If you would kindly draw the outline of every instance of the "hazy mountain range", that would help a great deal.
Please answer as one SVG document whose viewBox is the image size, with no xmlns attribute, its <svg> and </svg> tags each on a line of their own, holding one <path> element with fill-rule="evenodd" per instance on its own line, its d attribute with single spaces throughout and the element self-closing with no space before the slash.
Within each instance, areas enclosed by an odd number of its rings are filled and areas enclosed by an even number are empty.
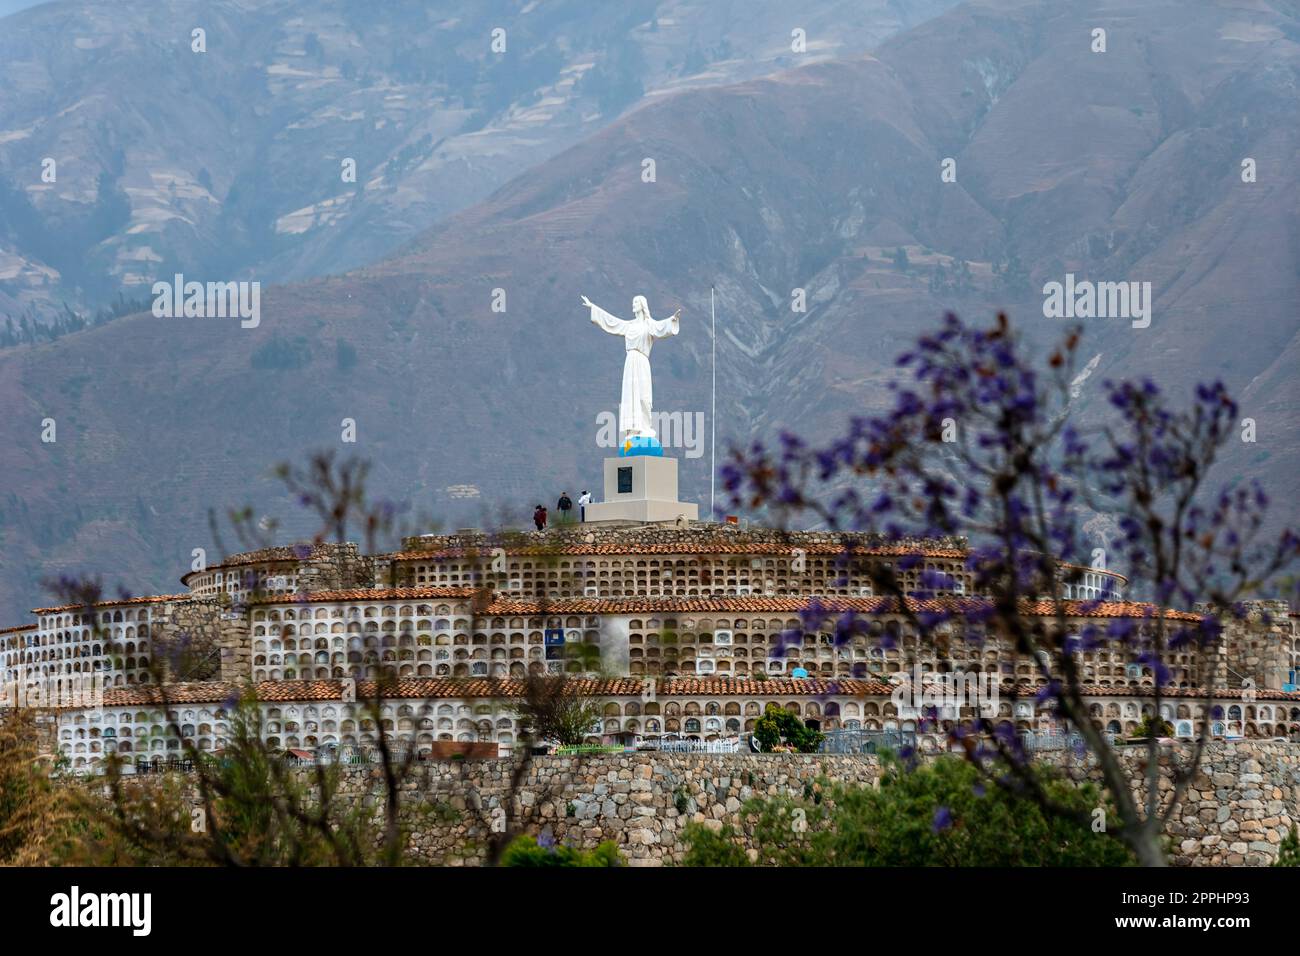
<svg viewBox="0 0 1300 956">
<path fill-rule="evenodd" d="M 1300 23 L 1287 3 L 990 3 L 810 5 L 817 15 L 795 24 L 779 5 L 646 3 L 648 14 L 602 25 L 580 15 L 587 5 L 545 3 L 502 19 L 509 43 L 561 51 L 528 93 L 494 91 L 487 56 L 454 83 L 431 54 L 426 77 L 397 80 L 391 44 L 431 45 L 444 18 L 485 51 L 493 21 L 476 4 L 438 3 L 439 17 L 375 24 L 417 4 L 217 4 L 207 32 L 213 76 L 130 66 L 188 56 L 188 5 L 162 5 L 176 15 L 95 20 L 106 62 L 70 66 L 79 34 L 67 25 L 97 5 L 49 4 L 0 22 L 0 186 L 53 224 L 52 196 L 15 184 L 15 165 L 40 170 L 37 128 L 74 138 L 130 200 L 125 220 L 111 185 L 80 193 L 88 223 L 105 202 L 122 218 L 101 238 L 85 224 L 48 225 L 46 258 L 34 259 L 28 230 L 0 219 L 0 249 L 40 272 L 58 250 L 89 276 L 77 288 L 116 291 L 127 274 L 212 279 L 306 276 L 368 262 L 341 275 L 263 288 L 257 329 L 226 319 L 123 318 L 43 344 L 0 351 L 1 604 L 17 612 L 44 599 L 39 579 L 64 570 L 100 571 L 137 589 L 172 590 L 194 547 L 211 547 L 206 508 L 245 504 L 291 516 L 267 469 L 327 447 L 373 459 L 377 490 L 465 524 L 486 508 L 527 509 L 599 482 L 598 412 L 616 410 L 622 346 L 588 324 L 579 295 L 626 316 L 632 294 L 645 293 L 656 316 L 684 306 L 683 333 L 653 352 L 657 408 L 709 412 L 709 286 L 718 290 L 718 440 L 749 440 L 791 426 L 818 438 L 840 431 L 849 414 L 882 408 L 893 357 L 948 307 L 977 318 L 1004 307 L 1035 342 L 1057 337 L 1066 322 L 1043 317 L 1043 283 L 1066 280 L 1150 282 L 1154 300 L 1148 329 L 1119 317 L 1085 322 L 1090 371 L 1078 384 L 1078 415 L 1092 417 L 1103 378 L 1147 374 L 1176 392 L 1203 378 L 1224 377 L 1257 423 L 1258 442 L 1232 448 L 1219 477 L 1261 476 L 1273 491 L 1278 521 L 1295 521 L 1297 308 Z M 614 55 L 621 42 L 643 49 L 642 91 L 623 103 Z M 610 74 L 557 92 L 555 77 L 600 50 Z M 708 455 L 682 460 L 683 495 L 708 503 Z M 0 268 L 11 302 L 29 305 L 45 294 Z M 338 159 L 355 153 L 365 188 L 339 189 Z M 528 42 L 518 24 L 544 9 L 551 18 Z M 239 37 L 244 51 L 213 56 L 214 37 Z M 244 15 L 276 24 L 263 35 L 241 35 Z M 793 28 L 807 28 L 809 55 L 789 54 Z M 343 61 L 353 62 L 354 86 L 329 88 Z M 683 42 L 667 51 L 647 39 L 675 29 Z M 341 419 L 357 421 L 357 444 L 339 443 Z M 450 88 L 478 118 L 451 117 Z M 58 442 L 40 442 L 42 419 L 57 420 Z M 84 83 L 82 98 L 62 99 L 66 83 Z M 1254 159 L 1256 182 L 1241 181 L 1244 158 Z M 1106 52 L 1092 52 L 1096 28 L 1106 30 Z M 716 34 L 690 18 L 718 16 Z M 712 65 L 688 62 L 693 45 Z M 529 108 L 549 115 L 527 126 Z"/>
<path fill-rule="evenodd" d="M 0 22 L 0 317 L 30 308 L 37 318 L 62 308 L 89 309 L 145 291 L 152 277 L 182 271 L 278 282 L 347 269 L 376 259 L 404 241 L 617 118 L 624 110 L 680 89 L 731 82 L 811 60 L 866 53 L 882 39 L 953 5 L 956 0 L 818 0 L 792 24 L 781 0 L 545 0 L 389 0 L 383 3 L 288 0 L 103 0 L 46 4 Z M 802 57 L 791 52 L 794 27 L 809 35 Z M 46 159 L 56 161 L 54 183 L 41 178 Z M 345 182 L 343 162 L 354 163 L 355 175 Z"/>
<path fill-rule="evenodd" d="M 0 0 L 0 17 L 6 16 L 10 14 L 38 4 L 42 0 Z"/>
</svg>

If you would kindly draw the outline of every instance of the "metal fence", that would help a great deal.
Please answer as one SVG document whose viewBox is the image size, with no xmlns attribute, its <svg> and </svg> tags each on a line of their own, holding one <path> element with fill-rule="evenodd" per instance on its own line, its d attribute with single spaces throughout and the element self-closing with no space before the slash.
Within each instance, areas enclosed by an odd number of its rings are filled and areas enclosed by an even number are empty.
<svg viewBox="0 0 1300 956">
<path fill-rule="evenodd" d="M 289 752 L 282 754 L 281 759 L 290 766 L 310 766 L 315 764 L 353 766 L 361 766 L 383 763 L 382 751 L 377 747 L 352 747 L 338 748 L 326 747 L 302 756 Z M 392 764 L 399 764 L 408 760 L 409 750 L 401 747 L 390 747 L 389 754 Z"/>
<path fill-rule="evenodd" d="M 337 764 L 351 766 L 359 766 L 382 763 L 382 756 L 379 748 L 346 748 L 342 750 L 324 749 L 308 754 L 300 755 L 289 752 L 279 754 L 278 759 L 288 766 L 309 766 L 317 764 Z M 175 772 L 190 773 L 196 769 L 194 760 L 189 757 L 171 756 L 167 757 L 140 758 L 124 764 L 124 772 L 142 776 Z M 395 748 L 390 751 L 392 763 L 401 763 L 407 759 L 407 750 Z M 220 755 L 204 754 L 201 759 L 219 762 L 223 759 Z M 106 766 L 93 772 L 106 773 Z"/>
<path fill-rule="evenodd" d="M 1081 752 L 1087 748 L 1081 735 L 1074 733 L 1061 733 L 1029 731 L 1022 731 L 1020 735 L 1022 746 L 1026 753 L 1070 751 Z M 1113 746 L 1120 740 L 1120 735 L 1106 732 L 1101 735 Z"/>
<path fill-rule="evenodd" d="M 133 765 L 135 774 L 139 775 L 158 774 L 169 772 L 191 772 L 194 768 L 193 760 L 187 758 L 173 757 L 166 758 L 156 757 L 150 759 L 137 759 Z"/>
<path fill-rule="evenodd" d="M 930 752 L 945 749 L 946 742 L 943 734 L 919 735 L 916 731 L 902 730 L 869 731 L 855 730 L 839 730 L 826 733 L 819 749 L 822 753 L 841 754 L 879 753 L 883 750 L 898 751 L 905 747 Z M 1087 747 L 1078 733 L 1023 731 L 1018 735 L 1023 749 L 1027 754 L 1069 751 L 1080 752 Z M 1104 737 L 1113 745 L 1119 740 L 1119 735 L 1104 733 Z"/>
<path fill-rule="evenodd" d="M 1083 739 L 1079 734 L 1042 733 L 1031 731 L 1023 731 L 1020 735 L 1021 744 L 1026 753 L 1053 752 L 1069 750 L 1078 751 L 1083 745 Z"/>
<path fill-rule="evenodd" d="M 743 750 L 741 742 L 738 738 L 716 740 L 678 739 L 646 739 L 639 742 L 636 747 L 637 750 L 649 750 L 674 753 L 735 753 Z"/>
<path fill-rule="evenodd" d="M 833 754 L 869 754 L 878 753 L 884 750 L 898 751 L 905 747 L 915 748 L 917 744 L 917 735 L 916 731 L 896 730 L 870 731 L 855 730 L 837 730 L 826 733 L 819 747 L 819 752 Z"/>
</svg>

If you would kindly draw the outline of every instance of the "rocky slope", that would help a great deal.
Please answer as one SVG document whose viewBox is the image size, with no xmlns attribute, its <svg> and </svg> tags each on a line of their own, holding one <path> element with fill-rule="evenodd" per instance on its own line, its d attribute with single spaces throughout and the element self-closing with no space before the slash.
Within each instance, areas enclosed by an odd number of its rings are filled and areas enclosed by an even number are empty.
<svg viewBox="0 0 1300 956">
<path fill-rule="evenodd" d="M 886 37 L 952 6 L 955 0 L 814 0 L 795 17 L 780 0 L 645 0 L 595 5 L 581 0 L 441 0 L 436 3 L 278 0 L 80 0 L 44 4 L 0 21 L 0 315 L 47 317 L 66 301 L 80 311 L 145 293 L 153 279 L 180 271 L 205 278 L 278 282 L 343 270 L 370 261 L 645 101 L 678 89 L 729 82 L 803 62 L 867 51 Z M 807 53 L 797 58 L 791 49 L 793 28 L 805 31 Z M 55 160 L 54 182 L 45 181 L 45 159 Z M 203 30 L 203 52 L 195 52 L 194 30 Z M 346 160 L 355 162 L 355 175 L 345 181 Z"/>
</svg>

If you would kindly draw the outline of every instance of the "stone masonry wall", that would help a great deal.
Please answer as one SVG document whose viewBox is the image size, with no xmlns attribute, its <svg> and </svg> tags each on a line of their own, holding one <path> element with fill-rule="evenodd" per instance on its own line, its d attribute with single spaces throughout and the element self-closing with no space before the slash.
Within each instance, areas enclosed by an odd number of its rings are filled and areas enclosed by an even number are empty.
<svg viewBox="0 0 1300 956">
<path fill-rule="evenodd" d="M 1289 616 L 1290 608 L 1286 601 L 1257 601 L 1248 603 L 1249 613 L 1246 622 L 1230 622 L 1224 631 L 1225 662 L 1239 677 L 1252 680 L 1256 689 L 1280 690 L 1285 680 L 1289 665 L 1292 636 L 1292 622 Z M 1229 676 L 1229 686 L 1240 686 L 1240 681 Z"/>
<path fill-rule="evenodd" d="M 1277 857 L 1279 845 L 1293 824 L 1300 823 L 1300 744 L 1285 742 L 1237 741 L 1208 743 L 1202 758 L 1200 771 L 1187 790 L 1167 831 L 1172 840 L 1172 859 L 1175 864 L 1203 866 L 1270 865 Z M 1131 778 L 1142 777 L 1132 791 L 1140 805 L 1147 793 L 1142 769 L 1146 765 L 1145 746 L 1132 746 L 1119 750 Z M 1173 772 L 1168 761 L 1162 761 L 1157 787 L 1164 794 L 1174 787 Z M 1186 761 L 1192 745 L 1179 743 L 1176 751 Z M 1100 780 L 1094 769 L 1089 777 Z"/>
<path fill-rule="evenodd" d="M 308 591 L 341 589 L 372 586 L 374 582 L 373 575 L 373 560 L 361 555 L 357 543 L 343 543 L 325 543 L 314 545 L 306 558 L 298 564 L 299 590 Z"/>
<path fill-rule="evenodd" d="M 786 794 L 800 797 L 819 777 L 867 785 L 880 773 L 875 756 L 764 754 L 662 754 L 642 753 L 534 758 L 515 801 L 512 819 L 525 821 L 526 831 L 535 834 L 548 827 L 557 841 L 588 849 L 613 839 L 628 864 L 660 865 L 680 862 L 686 850 L 680 834 L 688 821 L 719 827 L 736 819 L 743 802 L 755 796 Z M 412 842 L 417 858 L 432 864 L 475 865 L 482 862 L 495 816 L 499 817 L 514 764 L 510 759 L 433 762 L 421 768 L 423 778 L 412 783 L 411 795 L 450 810 L 445 816 L 431 814 L 413 829 Z M 382 787 L 378 768 L 346 771 L 345 792 L 360 797 Z"/>
<path fill-rule="evenodd" d="M 548 827 L 556 840 L 587 849 L 612 839 L 628 862 L 636 866 L 680 863 L 686 849 L 680 835 L 689 820 L 713 827 L 739 823 L 741 806 L 753 796 L 806 796 L 815 780 L 870 785 L 881 769 L 875 756 L 763 754 L 665 754 L 642 752 L 574 757 L 535 757 L 517 797 L 514 816 L 533 835 Z M 1280 841 L 1300 816 L 1300 744 L 1247 741 L 1209 744 L 1201 768 L 1172 823 L 1173 862 L 1179 866 L 1266 865 L 1276 858 Z M 411 836 L 416 856 L 430 864 L 471 865 L 481 862 L 495 812 L 499 818 L 513 763 L 508 759 L 429 762 L 420 766 L 419 778 L 410 782 L 408 799 L 445 808 L 450 813 L 424 815 Z M 382 787 L 378 767 L 345 771 L 344 792 L 360 799 Z M 1146 751 L 1135 747 L 1120 751 L 1132 777 L 1140 773 Z M 1163 791 L 1172 786 L 1171 773 L 1164 767 L 1158 784 Z"/>
<path fill-rule="evenodd" d="M 224 665 L 229 630 L 232 625 L 238 626 L 240 622 L 231 620 L 221 602 L 216 599 L 192 598 L 166 603 L 154 611 L 150 636 L 150 644 L 165 680 L 211 680 L 226 676 Z M 185 673 L 176 673 L 177 665 L 185 667 Z"/>
</svg>

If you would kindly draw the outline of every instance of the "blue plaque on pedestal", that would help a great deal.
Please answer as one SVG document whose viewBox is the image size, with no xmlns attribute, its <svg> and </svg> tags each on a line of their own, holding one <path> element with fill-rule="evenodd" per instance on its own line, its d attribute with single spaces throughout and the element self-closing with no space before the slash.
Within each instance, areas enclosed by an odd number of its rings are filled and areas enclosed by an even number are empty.
<svg viewBox="0 0 1300 956">
<path fill-rule="evenodd" d="M 634 437 L 625 440 L 620 448 L 620 457 L 646 456 L 662 457 L 664 453 L 662 446 L 656 438 L 646 437 Z"/>
</svg>

